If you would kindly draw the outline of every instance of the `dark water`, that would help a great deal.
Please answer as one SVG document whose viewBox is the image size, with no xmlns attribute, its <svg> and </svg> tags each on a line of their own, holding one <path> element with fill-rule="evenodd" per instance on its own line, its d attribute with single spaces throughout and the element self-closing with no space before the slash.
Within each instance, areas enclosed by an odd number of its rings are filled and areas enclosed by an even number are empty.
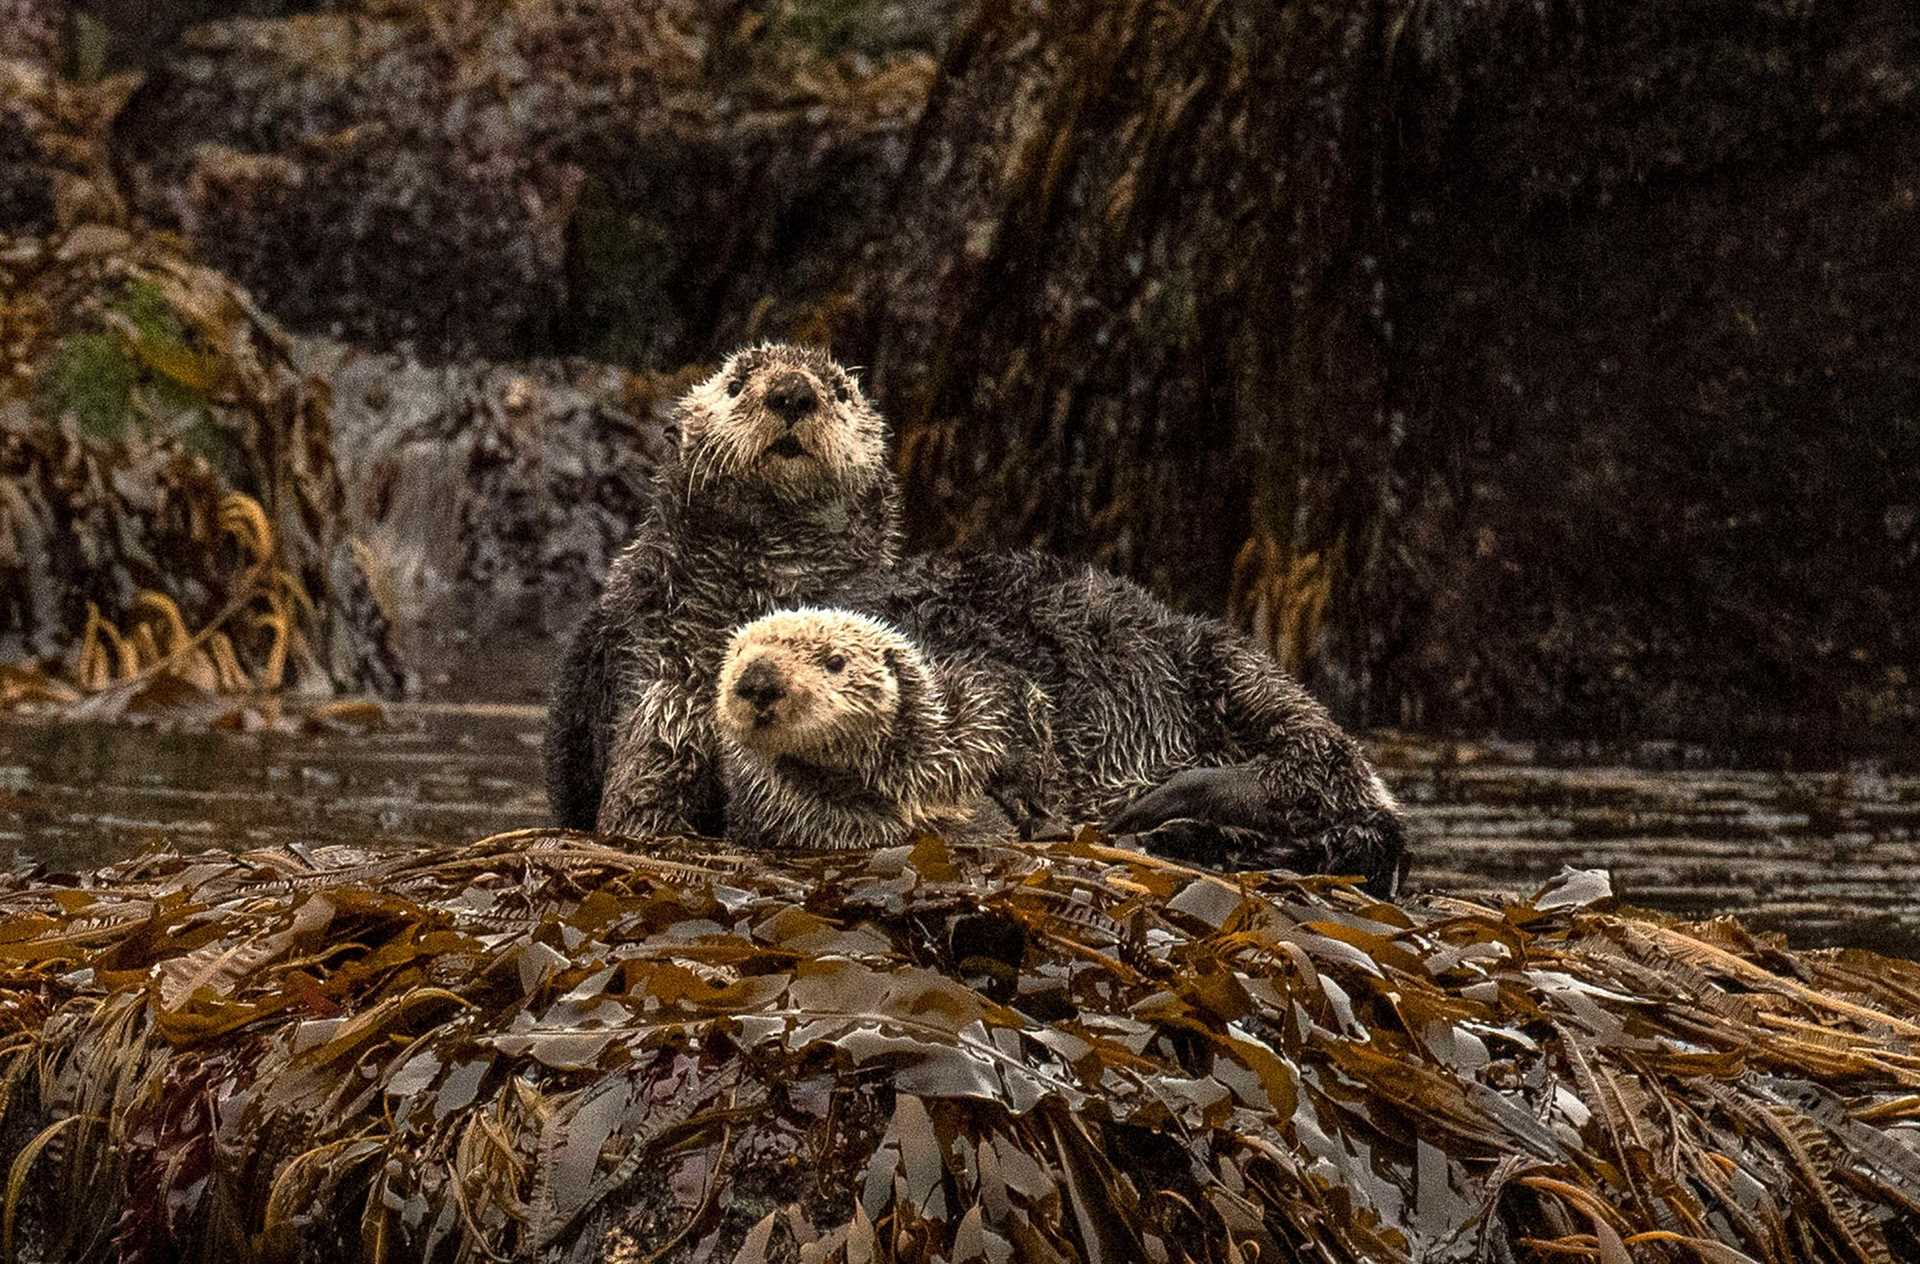
<svg viewBox="0 0 1920 1264">
<path fill-rule="evenodd" d="M 1424 843 L 1413 875 L 1419 884 L 1445 888 L 1524 888 L 1566 864 L 1609 869 L 1617 892 L 1635 905 L 1688 915 L 1738 914 L 1750 927 L 1785 933 L 1795 946 L 1854 945 L 1920 958 L 1920 776 L 1865 767 L 1839 771 L 1799 772 L 1724 769 L 1655 770 L 1620 763 L 1571 765 L 1543 762 L 1525 745 L 1470 746 L 1419 742 L 1374 744 Z"/>
<path fill-rule="evenodd" d="M 1568 864 L 1611 869 L 1616 889 L 1635 904 L 1685 914 L 1737 913 L 1755 928 L 1784 931 L 1797 946 L 1860 945 L 1920 958 L 1920 776 L 1871 771 L 1796 773 L 1715 769 L 1651 770 L 1626 764 L 1555 764 L 1523 744 L 1470 745 L 1393 737 L 1371 745 L 1412 819 L 1416 841 L 1415 885 L 1457 889 L 1530 889 Z M 535 707 L 446 705 L 389 707 L 387 728 L 371 732 L 304 734 L 164 734 L 138 728 L 0 719 L 0 851 L 69 871 L 154 848 L 248 847 L 299 842 L 405 846 L 462 841 L 543 820 L 537 738 L 540 714 Z"/>
<path fill-rule="evenodd" d="M 388 726 L 377 731 L 318 733 L 165 733 L 123 725 L 63 724 L 0 718 L 0 849 L 62 871 L 80 869 L 150 849 L 246 848 L 280 844 L 341 842 L 406 846 L 466 840 L 543 821 L 545 804 L 539 781 L 538 710 L 531 707 L 387 707 Z"/>
</svg>

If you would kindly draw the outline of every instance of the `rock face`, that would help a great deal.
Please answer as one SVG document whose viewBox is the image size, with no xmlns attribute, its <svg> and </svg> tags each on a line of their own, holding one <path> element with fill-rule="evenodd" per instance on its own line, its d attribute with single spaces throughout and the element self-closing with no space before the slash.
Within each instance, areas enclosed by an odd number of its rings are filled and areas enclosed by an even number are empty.
<svg viewBox="0 0 1920 1264">
<path fill-rule="evenodd" d="M 1915 722 L 1920 504 L 1920 310 L 1892 278 L 1920 274 L 1920 15 L 1908 4 L 1863 0 L 1810 14 L 1786 3 L 1745 3 L 1736 28 L 1678 22 L 1665 7 L 1635 6 L 1566 30 L 1521 62 L 1494 28 L 1455 32 L 1460 112 L 1407 155 L 1393 396 L 1410 432 L 1393 474 L 1403 548 L 1383 570 L 1367 614 L 1380 639 L 1378 694 L 1412 721 L 1587 731 L 1743 732 L 1820 749 L 1871 726 L 1895 732 Z"/>
<path fill-rule="evenodd" d="M 540 326 L 560 300 L 563 235 L 577 181 L 529 153 L 500 102 L 469 121 L 476 102 L 457 93 L 451 49 L 437 47 L 425 18 L 386 19 L 355 13 L 323 13 L 276 20 L 241 20 L 191 30 L 176 54 L 157 65 L 119 127 L 116 144 L 128 161 L 137 209 L 162 223 L 179 226 L 212 263 L 274 299 L 276 314 L 301 331 L 345 333 L 382 346 L 408 340 L 444 354 L 505 353 L 542 335 Z"/>
<path fill-rule="evenodd" d="M 795 40 L 758 39 L 770 24 L 688 1 L 637 7 L 623 3 L 478 7 L 441 0 L 422 4 L 196 26 L 158 63 L 116 136 L 142 212 L 181 228 L 211 261 L 273 300 L 275 313 L 299 329 L 385 346 L 403 342 L 432 357 L 526 355 L 566 347 L 644 364 L 677 366 L 752 325 L 763 292 L 803 290 L 860 235 L 840 232 L 887 187 L 881 173 L 905 154 L 899 139 L 924 93 L 931 62 L 911 48 L 854 72 Z M 924 33 L 904 21 L 895 36 L 910 42 Z"/>
<path fill-rule="evenodd" d="M 1250 507 L 1262 472 L 1314 497 L 1294 513 L 1317 537 L 1288 545 L 1303 555 L 1320 545 L 1325 509 L 1377 479 L 1382 458 L 1318 419 L 1378 375 L 1367 305 L 1351 297 L 1374 288 L 1377 257 L 1372 168 L 1326 152 L 1341 137 L 1329 118 L 1359 109 L 1374 85 L 1364 50 L 1346 51 L 1372 19 L 1345 6 L 1238 3 L 1173 12 L 1086 2 L 1043 13 L 1029 6 L 986 6 L 954 44 L 917 135 L 915 153 L 875 269 L 861 279 L 861 335 L 877 389 L 900 425 L 920 542 L 1032 543 L 1096 557 L 1159 588 L 1217 601 L 1248 534 Z M 1320 480 L 1352 454 L 1366 458 L 1349 476 Z M 1359 139 L 1371 134 L 1365 117 L 1350 125 Z"/>
<path fill-rule="evenodd" d="M 956 39 L 921 126 L 879 266 L 859 277 L 855 347 L 900 427 L 919 540 L 1043 545 L 1094 556 L 1204 605 L 1223 601 L 1356 719 L 1456 724 L 1828 738 L 1912 721 L 1919 538 L 1910 472 L 1920 461 L 1916 310 L 1894 279 L 1920 266 L 1914 141 L 1920 130 L 1920 13 L 1889 0 L 1820 8 L 1742 0 L 1737 23 L 1691 21 L 1658 4 L 1557 9 L 1243 1 L 1179 12 L 1084 3 L 1038 13 L 991 5 Z"/>
<path fill-rule="evenodd" d="M 58 67 L 66 5 L 60 0 L 0 0 L 0 59 L 25 61 L 43 69 L 52 70 Z"/>
<path fill-rule="evenodd" d="M 652 474 L 669 450 L 668 421 L 681 381 L 637 375 L 581 360 L 431 367 L 397 356 L 357 352 L 338 344 L 307 343 L 301 361 L 330 384 L 342 475 L 349 492 L 346 514 L 359 559 L 407 661 L 422 665 L 425 687 L 481 697 L 542 696 L 551 644 L 592 600 L 614 555 L 631 533 L 651 493 Z"/>
</svg>

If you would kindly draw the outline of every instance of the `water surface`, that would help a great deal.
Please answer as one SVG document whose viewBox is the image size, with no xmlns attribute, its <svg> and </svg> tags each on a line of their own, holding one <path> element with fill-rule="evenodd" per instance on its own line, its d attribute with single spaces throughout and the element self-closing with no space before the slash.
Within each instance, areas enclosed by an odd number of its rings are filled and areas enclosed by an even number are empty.
<svg viewBox="0 0 1920 1264">
<path fill-rule="evenodd" d="M 1758 929 L 1784 931 L 1797 946 L 1860 945 L 1920 958 L 1920 776 L 1863 769 L 1806 773 L 1708 768 L 1652 769 L 1625 762 L 1555 762 L 1527 744 L 1436 741 L 1392 735 L 1371 746 L 1408 810 L 1416 842 L 1415 885 L 1468 890 L 1529 890 L 1567 864 L 1611 869 L 1617 890 L 1635 904 L 1691 916 L 1733 912 Z M 534 706 L 419 704 L 388 707 L 388 726 L 372 732 L 168 734 L 129 726 L 59 724 L 24 718 L 0 718 L 0 855 L 69 872 L 150 849 L 241 848 L 290 843 L 406 846 L 455 843 L 544 821 L 538 750 L 540 711 Z"/>
</svg>

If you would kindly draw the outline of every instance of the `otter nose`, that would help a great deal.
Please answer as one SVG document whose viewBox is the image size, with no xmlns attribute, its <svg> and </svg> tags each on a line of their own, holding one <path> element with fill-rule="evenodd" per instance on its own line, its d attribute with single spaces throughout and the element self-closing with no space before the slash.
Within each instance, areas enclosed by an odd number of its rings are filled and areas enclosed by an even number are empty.
<svg viewBox="0 0 1920 1264">
<path fill-rule="evenodd" d="M 733 693 L 758 709 L 766 709 L 786 695 L 786 682 L 777 668 L 764 657 L 751 663 L 736 680 Z"/>
<path fill-rule="evenodd" d="M 768 388 L 765 398 L 768 407 L 785 420 L 790 428 L 816 408 L 819 398 L 806 377 L 797 372 L 789 371 L 775 379 Z"/>
</svg>

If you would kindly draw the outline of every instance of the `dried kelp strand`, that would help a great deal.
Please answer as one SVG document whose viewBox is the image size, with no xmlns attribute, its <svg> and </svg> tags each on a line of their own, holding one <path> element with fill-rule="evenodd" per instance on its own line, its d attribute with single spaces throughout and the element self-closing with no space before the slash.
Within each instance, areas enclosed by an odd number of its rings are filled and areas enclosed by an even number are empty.
<svg viewBox="0 0 1920 1264">
<path fill-rule="evenodd" d="M 1225 880 L 1100 844 L 919 844 L 878 853 L 746 856 L 716 844 L 671 844 L 638 856 L 562 831 L 529 831 L 454 850 L 372 858 L 342 850 L 141 858 L 97 873 L 83 890 L 18 881 L 0 888 L 0 995 L 20 1017 L 0 1056 L 19 1145 L 60 1119 L 105 1119 L 36 1155 L 35 1171 L 58 1160 L 72 1208 L 22 1185 L 15 1220 L 83 1258 L 159 1250 L 327 1260 L 378 1251 L 390 1258 L 748 1258 L 1241 1260 L 1299 1255 L 1343 1261 L 1521 1259 L 1528 1239 L 1590 1256 L 1606 1243 L 1647 1258 L 1876 1259 L 1913 1234 L 1913 1153 L 1899 1135 L 1920 1113 L 1920 1051 L 1904 1030 L 1897 970 L 1884 996 L 1856 961 L 1839 1006 L 1808 1000 L 1821 959 L 1786 972 L 1778 950 L 1716 928 L 1704 939 L 1549 894 L 1514 910 L 1443 896 L 1384 907 L 1338 884 L 1258 873 Z M 1752 1012 L 1672 1001 L 1705 985 L 1739 997 Z"/>
</svg>

